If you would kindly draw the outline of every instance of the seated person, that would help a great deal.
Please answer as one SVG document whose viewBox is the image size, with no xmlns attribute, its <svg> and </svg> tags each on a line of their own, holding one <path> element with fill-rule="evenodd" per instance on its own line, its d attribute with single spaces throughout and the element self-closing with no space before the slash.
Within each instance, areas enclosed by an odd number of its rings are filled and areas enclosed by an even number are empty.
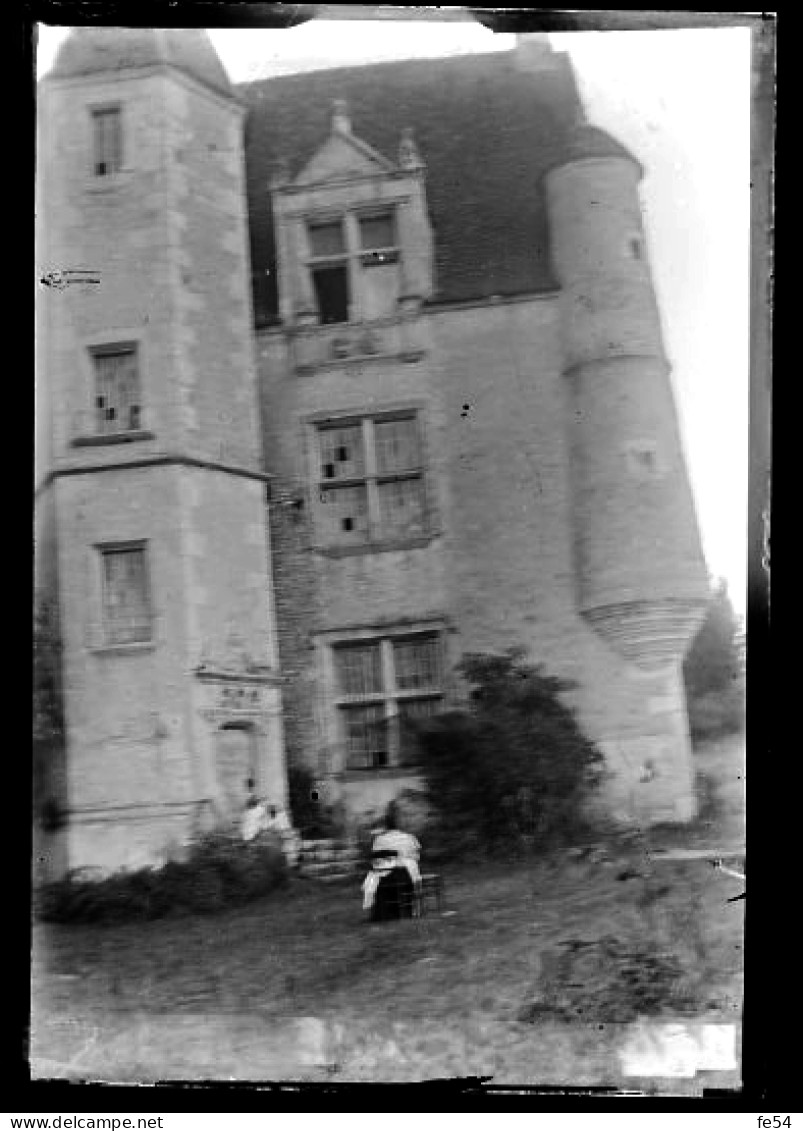
<svg viewBox="0 0 803 1131">
<path fill-rule="evenodd" d="M 298 865 L 300 855 L 301 841 L 299 834 L 293 829 L 286 811 L 282 808 L 270 804 L 267 810 L 266 830 L 275 834 L 281 843 L 283 853 L 288 864 L 292 869 Z"/>
<path fill-rule="evenodd" d="M 383 830 L 375 838 L 372 845 L 372 862 L 371 869 L 363 884 L 363 906 L 372 922 L 411 917 L 416 913 L 420 888 L 420 875 L 418 864 L 420 845 L 416 837 L 399 830 L 395 808 L 392 804 L 388 810 Z"/>
<path fill-rule="evenodd" d="M 244 841 L 254 840 L 266 827 L 267 821 L 267 815 L 264 803 L 260 802 L 254 793 L 250 791 L 241 819 L 241 836 Z"/>
</svg>

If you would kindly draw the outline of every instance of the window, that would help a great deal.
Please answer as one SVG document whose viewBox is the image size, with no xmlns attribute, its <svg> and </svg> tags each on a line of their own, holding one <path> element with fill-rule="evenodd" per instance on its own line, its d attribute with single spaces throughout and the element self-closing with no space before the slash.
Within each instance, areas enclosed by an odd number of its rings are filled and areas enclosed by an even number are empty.
<svg viewBox="0 0 803 1131">
<path fill-rule="evenodd" d="M 93 169 L 95 176 L 102 177 L 111 176 L 120 171 L 122 167 L 122 129 L 120 107 L 104 107 L 92 109 L 93 141 Z"/>
<path fill-rule="evenodd" d="M 319 483 L 321 542 L 329 546 L 344 546 L 401 541 L 426 536 L 428 527 L 418 421 L 415 414 L 408 413 L 400 416 L 367 418 L 318 426 Z"/>
<path fill-rule="evenodd" d="M 441 649 L 439 635 L 430 632 L 345 643 L 335 646 L 334 653 L 337 684 L 337 708 L 348 769 L 367 770 L 398 766 L 414 766 L 419 760 L 416 724 L 435 715 L 442 704 Z"/>
<path fill-rule="evenodd" d="M 335 264 L 317 267 L 312 270 L 313 284 L 320 322 L 325 325 L 343 323 L 349 321 L 349 292 L 347 266 Z"/>
<path fill-rule="evenodd" d="M 309 225 L 310 248 L 312 256 L 316 258 L 326 258 L 334 256 L 341 256 L 346 254 L 346 247 L 344 237 L 342 219 L 331 222 Z"/>
<path fill-rule="evenodd" d="M 142 426 L 140 387 L 137 353 L 135 346 L 116 346 L 92 350 L 95 379 L 95 398 L 94 409 L 96 433 L 100 435 L 115 434 L 140 430 Z"/>
<path fill-rule="evenodd" d="M 394 212 L 386 210 L 381 212 L 347 214 L 333 220 L 307 223 L 308 266 L 320 324 L 343 323 L 355 318 L 370 319 L 388 315 L 395 309 L 400 289 L 398 265 L 399 261 Z"/>
<path fill-rule="evenodd" d="M 360 259 L 363 266 L 369 266 L 398 261 L 393 213 L 382 213 L 359 218 L 361 255 Z"/>
<path fill-rule="evenodd" d="M 102 605 L 104 642 L 108 645 L 126 644 L 151 641 L 152 621 L 150 605 L 149 584 L 145 545 L 103 548 L 101 552 L 102 574 Z"/>
<path fill-rule="evenodd" d="M 308 225 L 308 236 L 311 259 L 310 264 L 312 281 L 321 324 L 347 323 L 349 317 L 349 290 L 348 263 L 342 218 L 335 221 Z"/>
</svg>

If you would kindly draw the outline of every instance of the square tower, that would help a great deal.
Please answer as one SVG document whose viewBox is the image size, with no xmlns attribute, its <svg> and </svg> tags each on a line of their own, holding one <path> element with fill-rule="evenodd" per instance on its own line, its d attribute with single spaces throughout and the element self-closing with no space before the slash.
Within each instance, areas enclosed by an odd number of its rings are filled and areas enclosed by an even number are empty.
<svg viewBox="0 0 803 1131">
<path fill-rule="evenodd" d="M 237 817 L 250 781 L 276 805 L 287 803 L 267 516 L 267 477 L 262 469 L 242 154 L 242 109 L 204 32 L 100 28 L 72 32 L 44 83 L 40 104 L 40 191 L 48 207 L 39 210 L 39 273 L 52 281 L 39 298 L 38 586 L 60 609 L 66 738 L 66 774 L 49 786 L 62 816 L 62 866 L 109 869 L 153 863 L 203 827 Z"/>
</svg>

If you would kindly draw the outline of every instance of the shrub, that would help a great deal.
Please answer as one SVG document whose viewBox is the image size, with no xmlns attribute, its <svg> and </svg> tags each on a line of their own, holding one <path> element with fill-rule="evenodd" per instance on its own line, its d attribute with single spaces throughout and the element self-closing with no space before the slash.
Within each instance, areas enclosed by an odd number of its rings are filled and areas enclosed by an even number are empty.
<svg viewBox="0 0 803 1131">
<path fill-rule="evenodd" d="M 581 732 L 572 713 L 559 697 L 571 684 L 544 674 L 540 668 L 525 663 L 519 650 L 511 650 L 502 655 L 466 655 L 458 669 L 471 686 L 467 710 L 446 713 L 418 727 L 429 802 L 435 818 L 428 829 L 427 855 L 444 857 L 455 852 L 502 852 L 523 847 L 556 848 L 576 840 L 587 830 L 584 803 L 602 775 L 602 754 Z"/>
<path fill-rule="evenodd" d="M 161 868 L 147 868 L 93 880 L 84 873 L 74 872 L 60 880 L 43 886 L 38 897 L 38 915 L 45 920 L 63 922 L 115 922 L 154 919 L 176 914 L 197 913 L 215 913 L 266 895 L 286 882 L 287 872 L 281 848 L 272 838 L 262 838 L 246 843 L 232 837 L 216 834 L 196 842 L 185 861 L 170 861 Z"/>
<path fill-rule="evenodd" d="M 396 812 L 396 816 L 402 828 L 415 835 L 424 832 L 431 820 L 432 814 L 426 791 L 418 788 L 406 788 L 397 795 L 393 803 Z"/>
<path fill-rule="evenodd" d="M 720 580 L 714 588 L 705 618 L 683 663 L 683 671 L 691 735 L 695 744 L 714 738 L 743 731 L 745 718 L 745 684 L 744 639 L 741 625 L 730 600 L 726 583 Z"/>
<path fill-rule="evenodd" d="M 688 711 L 691 736 L 695 745 L 700 745 L 707 741 L 740 732 L 744 729 L 745 719 L 745 701 L 743 689 L 739 683 L 735 683 L 722 689 L 701 694 L 688 700 Z"/>
</svg>

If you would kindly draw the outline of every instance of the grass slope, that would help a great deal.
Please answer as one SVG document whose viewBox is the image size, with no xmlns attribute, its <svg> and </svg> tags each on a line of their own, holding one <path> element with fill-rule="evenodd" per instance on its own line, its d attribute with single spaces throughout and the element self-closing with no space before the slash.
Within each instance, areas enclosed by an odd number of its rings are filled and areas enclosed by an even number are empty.
<svg viewBox="0 0 803 1131">
<path fill-rule="evenodd" d="M 623 944 L 641 948 L 648 940 L 681 962 L 680 996 L 693 1002 L 692 1014 L 707 1020 L 739 1023 L 743 902 L 728 902 L 741 886 L 703 861 L 660 863 L 645 880 L 636 861 L 532 863 L 445 873 L 449 916 L 371 926 L 363 921 L 358 886 L 295 881 L 283 892 L 219 917 L 197 917 L 104 927 L 35 926 L 31 1060 L 35 1076 L 115 1080 L 184 1079 L 280 1079 L 409 1080 L 481 1075 L 506 1083 L 620 1084 L 621 1024 L 593 1014 L 599 969 L 578 975 L 572 1021 L 547 1013 L 532 1025 L 520 1020 L 523 1008 L 553 988 L 555 957 L 568 940 L 613 936 Z M 699 1080 L 670 1082 L 674 1090 L 699 1090 Z M 664 1015 L 677 1015 L 670 1002 Z"/>
</svg>

